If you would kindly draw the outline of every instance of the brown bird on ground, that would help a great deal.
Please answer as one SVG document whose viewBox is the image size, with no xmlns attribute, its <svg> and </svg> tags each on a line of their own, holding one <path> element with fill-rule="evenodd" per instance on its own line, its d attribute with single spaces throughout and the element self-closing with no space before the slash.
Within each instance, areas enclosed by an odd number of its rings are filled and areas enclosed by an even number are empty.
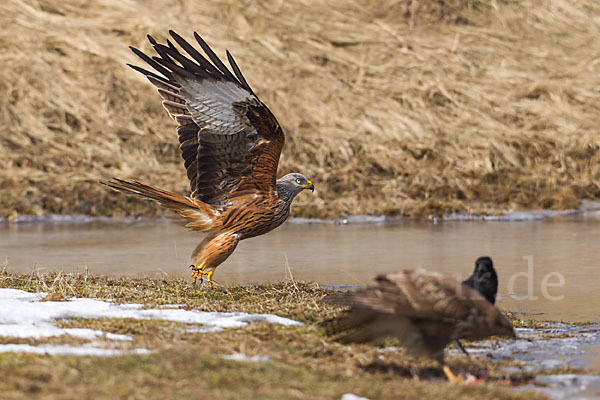
<svg viewBox="0 0 600 400">
<path fill-rule="evenodd" d="M 328 296 L 323 300 L 327 303 L 351 307 L 339 316 L 323 323 L 329 335 L 337 335 L 337 340 L 343 343 L 376 343 L 387 337 L 396 337 L 407 351 L 417 355 L 429 357 L 439 362 L 449 381 L 455 383 L 460 381 L 444 362 L 444 350 L 447 344 L 457 339 L 480 340 L 493 335 L 515 337 L 513 327 L 500 311 L 476 291 L 449 276 L 424 270 L 407 271 L 377 276 L 376 284 L 343 293 Z"/>
<path fill-rule="evenodd" d="M 152 199 L 181 216 L 190 230 L 210 233 L 193 251 L 191 258 L 194 283 L 205 276 L 212 288 L 212 276 L 216 268 L 232 254 L 240 240 L 264 234 L 278 227 L 288 218 L 293 199 L 304 189 L 314 190 L 313 183 L 300 173 L 290 173 L 276 180 L 278 164 L 285 137 L 280 125 L 267 107 L 259 99 L 247 83 L 230 53 L 226 53 L 233 74 L 196 32 L 194 37 L 208 59 L 176 33 L 169 31 L 173 39 L 189 56 L 183 55 L 169 39 L 165 45 L 157 43 L 152 37 L 147 37 L 158 55 L 151 58 L 136 48 L 131 47 L 132 51 L 156 71 L 152 72 L 134 65 L 128 65 L 145 76 L 158 89 L 164 107 L 178 124 L 177 130 L 181 153 L 191 186 L 190 197 L 177 194 L 132 180 L 113 179 L 103 183 L 119 191 Z"/>
</svg>

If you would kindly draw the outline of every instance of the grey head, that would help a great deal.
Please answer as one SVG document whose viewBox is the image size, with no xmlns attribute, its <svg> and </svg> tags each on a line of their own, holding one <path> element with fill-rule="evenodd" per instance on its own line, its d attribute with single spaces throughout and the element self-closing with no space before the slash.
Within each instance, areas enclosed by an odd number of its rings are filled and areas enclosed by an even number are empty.
<svg viewBox="0 0 600 400">
<path fill-rule="evenodd" d="M 293 200 L 295 196 L 304 190 L 308 189 L 314 192 L 314 186 L 312 182 L 307 178 L 303 175 L 299 173 L 291 173 L 282 177 L 276 181 L 277 190 L 280 197 L 285 200 L 289 201 Z"/>
</svg>

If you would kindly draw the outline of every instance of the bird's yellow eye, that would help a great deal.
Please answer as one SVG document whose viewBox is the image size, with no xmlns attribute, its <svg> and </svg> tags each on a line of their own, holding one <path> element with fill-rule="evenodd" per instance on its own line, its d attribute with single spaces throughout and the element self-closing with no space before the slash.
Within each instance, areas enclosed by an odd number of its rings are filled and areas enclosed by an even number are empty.
<svg viewBox="0 0 600 400">
<path fill-rule="evenodd" d="M 301 179 L 297 178 L 296 181 L 297 184 L 301 184 Z"/>
</svg>

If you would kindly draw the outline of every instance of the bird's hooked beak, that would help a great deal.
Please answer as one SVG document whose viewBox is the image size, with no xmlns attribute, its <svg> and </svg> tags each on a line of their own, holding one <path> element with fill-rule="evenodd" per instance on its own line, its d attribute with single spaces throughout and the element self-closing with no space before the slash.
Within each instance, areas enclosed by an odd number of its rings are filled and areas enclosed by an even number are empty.
<svg viewBox="0 0 600 400">
<path fill-rule="evenodd" d="M 313 183 L 309 180 L 307 180 L 307 184 L 303 185 L 299 185 L 299 187 L 302 187 L 304 189 L 308 189 L 314 192 L 314 187 Z"/>
</svg>

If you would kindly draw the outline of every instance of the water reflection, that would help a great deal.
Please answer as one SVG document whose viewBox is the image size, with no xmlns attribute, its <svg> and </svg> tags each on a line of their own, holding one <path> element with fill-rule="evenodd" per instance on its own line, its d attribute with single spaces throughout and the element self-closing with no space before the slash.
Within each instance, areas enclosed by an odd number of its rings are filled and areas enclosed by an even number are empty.
<svg viewBox="0 0 600 400">
<path fill-rule="evenodd" d="M 544 221 L 506 222 L 448 222 L 436 224 L 425 222 L 404 221 L 394 226 L 354 225 L 339 226 L 322 224 L 287 224 L 267 235 L 241 242 L 236 251 L 215 273 L 216 281 L 222 283 L 263 282 L 285 280 L 289 268 L 295 279 L 316 281 L 323 284 L 366 284 L 377 274 L 418 267 L 451 273 L 459 278 L 466 277 L 472 270 L 474 260 L 481 255 L 490 255 L 494 260 L 500 277 L 499 306 L 512 310 L 522 310 L 533 314 L 542 313 L 543 319 L 584 320 L 597 320 L 600 309 L 600 293 L 596 286 L 600 276 L 600 254 L 598 247 L 600 221 L 585 219 L 556 219 Z M 40 270 L 89 271 L 96 274 L 132 275 L 161 274 L 172 276 L 188 276 L 189 253 L 203 237 L 169 221 L 153 220 L 124 224 L 95 223 L 72 225 L 0 225 L 0 263 L 6 262 L 10 271 L 29 272 L 34 268 Z M 511 278 L 516 295 L 506 296 Z M 559 273 L 564 279 L 564 286 L 558 286 L 561 278 L 550 273 Z M 546 291 L 541 287 L 546 276 Z M 554 302 L 550 297 L 565 297 Z"/>
</svg>

